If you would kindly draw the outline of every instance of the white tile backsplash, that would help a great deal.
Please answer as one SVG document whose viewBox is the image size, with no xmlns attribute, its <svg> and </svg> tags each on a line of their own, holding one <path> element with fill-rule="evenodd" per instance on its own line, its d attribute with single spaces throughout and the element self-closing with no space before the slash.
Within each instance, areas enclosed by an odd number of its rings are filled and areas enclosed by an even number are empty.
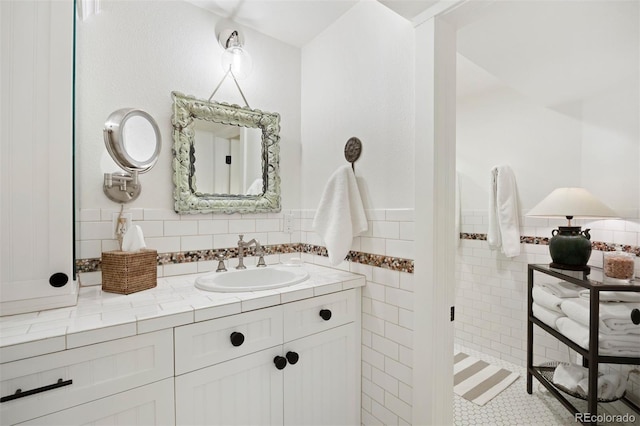
<svg viewBox="0 0 640 426">
<path fill-rule="evenodd" d="M 461 240 L 457 250 L 456 267 L 456 340 L 471 348 L 519 365 L 524 365 L 526 356 L 526 293 L 527 263 L 548 263 L 550 259 L 547 245 L 523 244 L 521 255 L 511 259 L 489 249 L 485 240 Z M 335 268 L 363 274 L 367 280 L 362 299 L 363 319 L 362 341 L 363 401 L 362 421 L 366 424 L 411 424 L 412 389 L 411 385 L 413 310 L 413 275 L 359 263 L 343 262 Z M 148 245 L 160 252 L 184 251 L 206 246 L 205 239 L 212 238 L 211 248 L 236 247 L 239 232 L 245 234 L 245 240 L 256 238 L 267 244 L 298 243 L 324 245 L 311 228 L 315 210 L 296 210 L 264 215 L 211 215 L 195 218 L 187 215 L 182 217 L 170 210 L 138 209 L 134 214 L 134 225 L 139 219 L 141 225 L 148 228 Z M 365 253 L 410 259 L 414 258 L 414 209 L 366 210 L 370 228 L 364 235 L 355 238 L 352 249 Z M 639 246 L 640 219 L 580 221 L 580 225 L 591 228 L 592 241 Z M 107 241 L 113 241 L 110 211 L 80 211 L 80 248 L 82 253 L 95 254 L 100 240 L 104 249 Z M 543 360 L 568 360 L 570 356 L 565 345 L 537 330 L 534 353 Z M 562 220 L 522 217 L 522 236 L 550 237 L 552 229 L 565 224 Z M 486 210 L 463 211 L 461 232 L 486 234 L 488 219 Z M 276 256 L 276 262 L 285 256 L 301 257 L 306 262 L 329 266 L 328 258 L 306 253 Z M 284 214 L 294 214 L 294 234 L 284 234 Z M 299 288 L 281 297 L 294 299 L 313 295 L 309 289 Z M 173 274 L 206 262 L 185 265 L 164 265 L 167 271 Z M 229 314 L 210 308 L 206 311 L 196 311 L 195 316 L 212 317 Z M 593 250 L 591 265 L 601 264 L 601 252 Z M 636 274 L 640 276 L 640 262 L 636 262 Z M 259 304 L 260 300 L 248 301 L 244 305 Z M 192 222 L 198 222 L 195 231 Z M 239 301 L 236 310 L 242 309 Z"/>
</svg>

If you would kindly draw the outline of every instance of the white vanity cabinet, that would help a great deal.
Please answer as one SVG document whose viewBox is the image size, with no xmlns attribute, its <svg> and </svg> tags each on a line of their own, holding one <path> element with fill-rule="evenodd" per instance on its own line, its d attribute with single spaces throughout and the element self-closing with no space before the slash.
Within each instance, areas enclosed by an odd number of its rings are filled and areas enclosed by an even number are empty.
<svg viewBox="0 0 640 426">
<path fill-rule="evenodd" d="M 0 425 L 11 425 L 20 423 L 49 425 L 54 424 L 85 424 L 109 418 L 121 420 L 106 421 L 111 424 L 173 424 L 173 377 L 174 373 L 173 340 L 172 329 L 124 338 L 0 364 L 0 394 L 2 398 L 0 405 Z"/>
<path fill-rule="evenodd" d="M 317 424 L 359 424 L 360 386 L 359 290 L 351 289 L 229 317 L 176 328 L 176 424 L 183 425 L 283 424 L 288 425 Z M 185 372 L 183 366 L 191 366 L 193 371 Z"/>
</svg>

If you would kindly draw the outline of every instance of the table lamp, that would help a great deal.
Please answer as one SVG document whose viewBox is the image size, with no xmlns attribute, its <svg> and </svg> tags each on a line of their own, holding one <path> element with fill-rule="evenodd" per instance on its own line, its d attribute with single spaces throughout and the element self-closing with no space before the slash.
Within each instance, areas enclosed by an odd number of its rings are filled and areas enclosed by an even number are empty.
<svg viewBox="0 0 640 426">
<path fill-rule="evenodd" d="M 567 270 L 584 271 L 588 273 L 591 269 L 587 266 L 591 253 L 590 229 L 581 230 L 581 226 L 572 226 L 571 221 L 574 217 L 581 218 L 598 219 L 608 217 L 618 217 L 615 212 L 583 188 L 558 188 L 553 191 L 525 215 L 527 216 L 555 218 L 564 216 L 568 221 L 568 226 L 560 226 L 552 231 L 552 237 L 549 241 L 549 249 L 552 260 L 550 267 Z"/>
</svg>

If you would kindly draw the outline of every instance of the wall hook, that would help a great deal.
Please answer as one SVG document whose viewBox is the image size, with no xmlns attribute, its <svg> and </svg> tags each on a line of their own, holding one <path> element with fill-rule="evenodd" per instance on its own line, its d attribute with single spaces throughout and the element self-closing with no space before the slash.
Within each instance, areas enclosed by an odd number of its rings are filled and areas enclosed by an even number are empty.
<svg viewBox="0 0 640 426">
<path fill-rule="evenodd" d="M 359 158 L 361 154 L 362 150 L 362 144 L 360 140 L 356 137 L 351 137 L 347 142 L 345 146 L 344 153 L 346 160 L 351 163 L 353 171 L 355 172 L 354 164 Z"/>
</svg>

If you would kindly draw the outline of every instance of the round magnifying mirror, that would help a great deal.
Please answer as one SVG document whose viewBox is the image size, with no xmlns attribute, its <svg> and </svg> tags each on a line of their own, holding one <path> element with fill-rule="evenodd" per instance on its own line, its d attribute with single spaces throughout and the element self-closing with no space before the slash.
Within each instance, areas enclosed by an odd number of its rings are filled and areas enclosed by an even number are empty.
<svg viewBox="0 0 640 426">
<path fill-rule="evenodd" d="M 138 109 L 124 108 L 113 112 L 108 118 L 105 124 L 104 139 L 107 149 L 113 159 L 120 167 L 129 172 L 145 173 L 153 167 L 158 159 L 161 147 L 161 136 L 155 120 L 146 112 Z"/>
</svg>

